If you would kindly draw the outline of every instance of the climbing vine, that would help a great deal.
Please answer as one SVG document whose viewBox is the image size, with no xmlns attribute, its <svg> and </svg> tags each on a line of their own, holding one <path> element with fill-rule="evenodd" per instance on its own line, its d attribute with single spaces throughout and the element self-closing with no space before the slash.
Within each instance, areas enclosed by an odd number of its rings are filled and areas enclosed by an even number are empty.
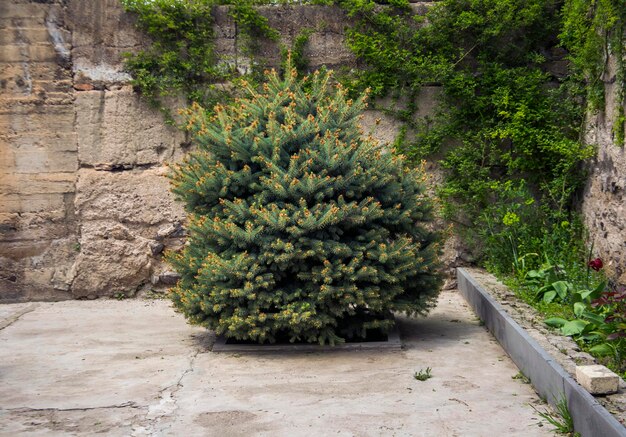
<svg viewBox="0 0 626 437">
<path fill-rule="evenodd" d="M 215 54 L 214 7 L 221 5 L 230 5 L 229 13 L 248 43 L 248 55 L 254 51 L 260 39 L 277 40 L 279 33 L 268 24 L 268 20 L 253 7 L 264 2 L 244 0 L 121 0 L 124 10 L 136 14 L 138 27 L 144 31 L 151 39 L 151 45 L 145 50 L 126 55 L 126 69 L 132 74 L 134 87 L 153 104 L 160 107 L 167 115 L 169 111 L 163 103 L 164 98 L 171 95 L 183 95 L 190 101 L 198 102 L 207 108 L 212 108 L 214 104 L 228 98 L 230 94 L 220 85 L 239 76 L 234 63 L 224 62 Z"/>
<path fill-rule="evenodd" d="M 581 165 L 594 151 L 579 140 L 586 107 L 602 108 L 604 83 L 615 77 L 618 99 L 615 129 L 616 143 L 624 143 L 624 44 L 625 0 L 441 0 L 423 14 L 417 14 L 408 0 L 312 0 L 298 3 L 335 5 L 344 10 L 352 23 L 347 30 L 347 43 L 356 56 L 360 67 L 338 77 L 355 93 L 370 88 L 373 97 L 393 96 L 398 104 L 382 108 L 406 123 L 395 147 L 415 161 L 428 157 L 438 159 L 447 176 L 440 192 L 447 217 L 456 223 L 459 231 L 480 244 L 484 262 L 498 272 L 510 270 L 525 253 L 539 253 L 556 257 L 577 252 L 570 245 L 584 240 L 572 205 L 586 178 Z M 258 38 L 277 39 L 276 32 L 254 6 L 277 1 L 249 0 L 121 0 L 127 10 L 138 14 L 138 24 L 153 38 L 153 44 L 143 52 L 128 56 L 127 65 L 137 89 L 154 102 L 175 91 L 210 109 L 215 101 L 225 99 L 215 84 L 234 80 L 240 73 L 215 55 L 212 8 L 226 3 L 237 26 L 248 38 L 248 55 L 253 55 Z M 438 85 L 441 89 L 437 114 L 429 118 L 415 118 L 417 97 L 424 85 Z M 303 51 L 311 31 L 305 28 L 292 44 L 292 62 L 302 70 L 307 69 Z M 571 64 L 567 72 L 553 67 L 567 60 Z M 618 61 L 616 67 L 608 66 L 609 56 Z"/>
<path fill-rule="evenodd" d="M 572 242 L 582 240 L 575 233 L 580 231 L 571 208 L 573 199 L 585 180 L 580 164 L 594 152 L 579 141 L 581 123 L 584 115 L 580 102 L 583 92 L 580 82 L 570 75 L 550 69 L 554 62 L 559 60 L 559 38 L 562 3 L 550 0 L 446 0 L 436 3 L 425 16 L 415 15 L 406 1 L 397 0 L 385 6 L 362 0 L 336 0 L 337 4 L 357 21 L 348 34 L 348 43 L 362 64 L 361 71 L 347 80 L 356 89 L 370 87 L 375 95 L 409 96 L 402 111 L 389 109 L 407 124 L 397 148 L 415 160 L 436 156 L 447 174 L 440 192 L 447 217 L 457 223 L 457 229 L 482 250 L 483 261 L 498 271 L 510 271 L 519 256 L 528 253 L 567 253 Z M 422 87 L 430 84 L 440 85 L 442 89 L 438 114 L 432 119 L 414 118 L 416 97 Z"/>
<path fill-rule="evenodd" d="M 587 98 L 590 110 L 604 109 L 605 103 L 605 82 L 614 81 L 617 92 L 616 96 L 613 132 L 616 145 L 624 146 L 626 118 L 624 111 L 624 103 L 626 83 L 625 51 L 626 17 L 626 0 L 566 0 L 563 9 L 563 26 L 560 36 L 564 46 L 569 50 L 569 59 L 572 64 L 574 74 L 587 84 Z M 614 59 L 615 65 L 610 65 L 609 59 Z"/>
</svg>

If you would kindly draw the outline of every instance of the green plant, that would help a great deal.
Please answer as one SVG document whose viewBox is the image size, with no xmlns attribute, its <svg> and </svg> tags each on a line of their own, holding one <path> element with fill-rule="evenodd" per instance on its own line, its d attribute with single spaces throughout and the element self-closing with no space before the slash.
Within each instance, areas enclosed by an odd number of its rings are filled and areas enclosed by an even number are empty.
<svg viewBox="0 0 626 437">
<path fill-rule="evenodd" d="M 421 381 L 425 381 L 433 377 L 431 371 L 433 370 L 429 367 L 425 368 L 427 369 L 420 369 L 419 372 L 415 372 L 414 377 L 416 380 Z"/>
<path fill-rule="evenodd" d="M 283 70 L 290 63 L 300 74 L 304 74 L 308 68 L 309 61 L 305 55 L 304 50 L 309 41 L 310 36 L 314 31 L 314 29 L 308 28 L 303 28 L 296 36 L 292 44 L 291 48 L 283 47 L 281 51 L 282 62 Z"/>
<path fill-rule="evenodd" d="M 591 2 L 587 0 L 565 0 L 563 7 L 563 24 L 560 36 L 563 46 L 569 50 L 568 57 L 578 78 L 586 83 L 586 95 L 590 110 L 604 109 L 605 99 L 605 88 L 604 83 L 609 73 L 609 56 L 613 58 L 615 65 L 616 98 L 613 130 L 615 135 L 615 144 L 623 147 L 626 122 L 624 111 L 624 90 L 626 86 L 626 79 L 624 53 L 624 37 L 626 29 L 626 3 L 622 0 L 603 0 Z"/>
<path fill-rule="evenodd" d="M 425 157 L 439 159 L 446 172 L 445 181 L 439 192 L 443 202 L 445 214 L 491 270 L 500 273 L 524 274 L 520 270 L 535 268 L 535 260 L 520 255 L 532 253 L 556 259 L 573 252 L 570 243 L 581 240 L 580 227 L 561 225 L 578 221 L 571 208 L 572 199 L 585 180 L 580 164 L 593 154 L 593 149 L 578 141 L 583 117 L 580 82 L 568 77 L 556 77 L 547 71 L 546 54 L 557 45 L 561 12 L 555 2 L 547 0 L 446 0 L 436 3 L 424 17 L 414 15 L 406 1 L 394 1 L 383 7 L 371 1 L 341 0 L 336 2 L 357 22 L 348 34 L 348 44 L 364 66 L 355 74 L 346 78 L 345 83 L 355 90 L 371 88 L 374 96 L 405 96 L 405 110 L 388 109 L 407 125 L 396 142 L 398 150 L 417 161 Z M 443 90 L 436 115 L 428 120 L 414 120 L 415 98 L 423 84 L 439 83 Z M 504 217 L 520 219 L 515 223 L 504 223 Z M 417 132 L 414 138 L 409 137 L 409 131 Z"/>
<path fill-rule="evenodd" d="M 541 417 L 554 427 L 555 431 L 560 434 L 573 435 L 574 431 L 574 426 L 573 419 L 569 410 L 567 400 L 563 394 L 556 403 L 554 412 L 548 410 L 540 411 L 535 407 L 531 406 Z"/>
<path fill-rule="evenodd" d="M 218 102 L 224 102 L 232 98 L 232 94 L 217 84 L 233 80 L 240 74 L 234 66 L 217 57 L 214 45 L 214 25 L 213 8 L 218 5 L 231 5 L 229 13 L 238 27 L 239 34 L 247 41 L 247 57 L 255 54 L 259 40 L 266 39 L 277 41 L 278 32 L 268 24 L 268 20 L 259 13 L 255 5 L 268 2 L 252 0 L 121 0 L 124 10 L 136 14 L 138 27 L 151 38 L 151 44 L 148 48 L 137 53 L 126 53 L 125 66 L 132 76 L 132 85 L 152 104 L 160 108 L 171 123 L 172 117 L 163 101 L 167 96 L 182 95 L 190 102 L 197 102 L 210 109 Z"/>
<path fill-rule="evenodd" d="M 549 318 L 544 321 L 547 325 L 558 329 L 564 335 L 572 337 L 576 340 L 587 345 L 587 351 L 599 357 L 608 357 L 612 359 L 613 368 L 620 373 L 626 370 L 624 359 L 626 355 L 626 289 L 622 288 L 615 291 L 604 291 L 605 284 L 603 284 L 591 292 L 585 291 L 579 295 L 580 299 L 573 305 L 575 318 L 571 320 L 555 317 Z"/>
<path fill-rule="evenodd" d="M 432 219 L 432 206 L 424 194 L 421 172 L 404 168 L 403 162 L 370 139 L 363 139 L 356 120 L 365 106 L 364 98 L 348 99 L 344 87 L 331 85 L 330 73 L 316 73 L 300 80 L 295 69 L 289 68 L 283 78 L 271 71 L 259 91 L 248 85 L 245 96 L 229 106 L 217 106 L 213 117 L 197 104 L 184 113 L 198 149 L 172 170 L 173 193 L 185 203 L 189 218 L 189 240 L 182 252 L 169 255 L 169 260 L 182 277 L 172 293 L 175 305 L 194 323 L 205 325 L 228 337 L 259 342 L 287 340 L 333 344 L 375 328 L 386 330 L 393 324 L 392 311 L 424 314 L 433 306 L 441 283 L 437 268 L 438 236 L 423 226 Z"/>
<path fill-rule="evenodd" d="M 218 66 L 214 50 L 214 22 L 211 10 L 217 1 L 211 0 L 178 1 L 174 0 L 121 0 L 125 10 L 136 14 L 138 27 L 152 38 L 152 44 L 145 50 L 132 54 L 127 54 L 125 65 L 133 78 L 132 82 L 135 88 L 154 105 L 166 110 L 162 103 L 162 98 L 182 92 L 190 101 L 196 101 L 206 104 L 213 104 L 220 100 L 221 94 L 217 88 L 207 87 L 207 84 L 224 81 L 232 72 Z"/>
<path fill-rule="evenodd" d="M 271 27 L 267 18 L 260 14 L 255 6 L 269 3 L 268 1 L 250 0 L 224 0 L 221 2 L 232 5 L 229 14 L 233 19 L 237 26 L 238 36 L 240 36 L 243 42 L 243 50 L 246 57 L 250 58 L 250 70 L 249 74 L 255 77 L 259 77 L 262 70 L 256 63 L 254 54 L 259 52 L 261 41 L 266 40 L 277 42 L 280 36 L 277 30 Z M 237 47 L 242 45 L 236 43 Z"/>
<path fill-rule="evenodd" d="M 512 376 L 512 379 L 517 380 L 525 384 L 530 384 L 531 380 L 522 373 L 524 372 L 519 371 L 516 375 Z"/>
<path fill-rule="evenodd" d="M 538 270 L 531 270 L 526 273 L 525 278 L 526 282 L 530 285 L 534 285 L 537 289 L 535 299 L 537 300 L 541 299 L 548 304 L 558 298 L 564 303 L 570 295 L 573 289 L 572 283 L 565 280 L 566 273 L 562 265 L 554 265 L 548 261 L 541 266 Z"/>
</svg>

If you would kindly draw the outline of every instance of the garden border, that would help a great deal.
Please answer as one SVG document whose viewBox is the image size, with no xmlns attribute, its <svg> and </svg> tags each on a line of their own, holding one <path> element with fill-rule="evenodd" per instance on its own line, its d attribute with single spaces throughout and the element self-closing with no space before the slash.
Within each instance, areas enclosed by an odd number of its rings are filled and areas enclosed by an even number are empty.
<svg viewBox="0 0 626 437">
<path fill-rule="evenodd" d="M 468 271 L 462 268 L 457 268 L 458 290 L 504 349 L 520 370 L 529 380 L 539 395 L 547 400 L 553 406 L 564 396 L 574 423 L 574 429 L 584 437 L 626 437 L 626 428 L 618 421 L 584 389 L 533 339 L 526 333 L 471 275 Z"/>
</svg>

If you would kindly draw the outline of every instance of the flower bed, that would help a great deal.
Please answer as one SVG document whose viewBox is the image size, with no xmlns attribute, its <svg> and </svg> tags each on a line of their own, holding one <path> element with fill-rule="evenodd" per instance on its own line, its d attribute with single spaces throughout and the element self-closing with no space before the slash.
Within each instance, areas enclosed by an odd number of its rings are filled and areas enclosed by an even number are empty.
<svg viewBox="0 0 626 437">
<path fill-rule="evenodd" d="M 596 360 L 590 355 L 581 351 L 577 344 L 571 339 L 557 334 L 546 326 L 541 315 L 536 310 L 525 303 L 520 299 L 507 287 L 502 284 L 493 276 L 480 269 L 463 269 L 460 276 L 460 284 L 462 289 L 467 289 L 466 283 L 470 278 L 477 283 L 499 304 L 510 319 L 517 323 L 523 333 L 516 332 L 522 337 L 529 337 L 539 345 L 541 349 L 547 353 L 538 352 L 539 358 L 545 362 L 538 364 L 564 369 L 567 375 L 560 375 L 564 378 L 574 377 L 576 365 L 585 364 L 594 364 Z M 538 363 L 529 359 L 528 354 L 519 344 L 506 344 L 507 334 L 502 332 L 506 329 L 491 320 L 486 320 L 495 310 L 486 308 L 487 304 L 481 301 L 474 301 L 474 307 L 478 313 L 483 312 L 482 318 L 520 368 L 529 366 L 533 371 L 537 370 Z M 621 380 L 619 393 L 602 397 L 594 398 L 622 424 L 626 424 L 626 383 Z M 553 400 L 566 393 L 558 393 L 567 390 L 563 386 L 550 381 L 549 378 L 543 378 L 540 370 L 535 376 L 531 378 L 535 389 L 549 400 Z M 585 414 L 590 414 L 593 406 L 581 406 L 577 404 Z M 522 363 L 515 359 L 516 354 L 520 356 Z M 626 435 L 626 430 L 622 433 L 617 435 Z M 570 398 L 570 409 L 573 403 Z M 579 390 L 576 383 L 574 389 Z M 577 402 L 582 397 L 578 395 Z M 555 367 L 552 362 L 558 363 Z"/>
</svg>

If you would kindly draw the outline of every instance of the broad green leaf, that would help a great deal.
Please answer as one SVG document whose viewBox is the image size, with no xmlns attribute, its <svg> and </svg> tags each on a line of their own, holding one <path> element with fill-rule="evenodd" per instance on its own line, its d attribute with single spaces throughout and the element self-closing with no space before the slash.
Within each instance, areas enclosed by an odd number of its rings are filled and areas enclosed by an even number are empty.
<svg viewBox="0 0 626 437">
<path fill-rule="evenodd" d="M 603 316 L 599 315 L 589 311 L 583 311 L 581 315 L 578 317 L 580 317 L 588 321 L 592 322 L 598 326 L 601 326 L 605 324 Z"/>
<path fill-rule="evenodd" d="M 559 328 L 566 324 L 568 321 L 565 319 L 557 317 L 552 317 L 554 318 L 549 318 L 545 320 L 544 321 L 545 324 L 552 327 Z"/>
<path fill-rule="evenodd" d="M 586 342 L 591 342 L 596 341 L 602 339 L 604 339 L 604 336 L 597 333 L 592 332 L 592 333 L 582 335 L 577 338 Z"/>
<path fill-rule="evenodd" d="M 536 270 L 532 270 L 526 273 L 526 279 L 533 279 L 542 278 L 544 275 L 545 274 Z"/>
<path fill-rule="evenodd" d="M 596 323 L 588 323 L 584 328 L 582 332 L 582 334 L 588 334 L 593 333 L 592 331 L 598 327 L 594 324 Z"/>
<path fill-rule="evenodd" d="M 540 295 L 544 293 L 548 290 L 552 288 L 551 285 L 546 285 L 544 286 L 543 286 L 537 290 L 537 295 Z"/>
<path fill-rule="evenodd" d="M 556 291 L 561 299 L 565 299 L 567 297 L 568 291 L 571 287 L 571 284 L 567 282 L 563 281 L 557 281 L 552 284 L 552 286 Z"/>
<path fill-rule="evenodd" d="M 567 321 L 561 328 L 561 333 L 564 335 L 571 336 L 581 334 L 589 323 L 583 320 L 576 319 L 578 320 Z"/>
<path fill-rule="evenodd" d="M 557 294 L 558 293 L 554 290 L 549 290 L 544 294 L 543 299 L 544 302 L 548 303 L 552 302 L 555 298 Z"/>
<path fill-rule="evenodd" d="M 602 281 L 592 292 L 590 295 L 590 299 L 595 299 L 599 298 L 603 291 L 606 289 L 607 283 L 606 281 Z"/>
<path fill-rule="evenodd" d="M 589 351 L 593 354 L 599 355 L 601 356 L 612 355 L 614 352 L 612 348 L 612 347 L 605 343 L 599 345 L 597 345 L 589 349 Z"/>
<path fill-rule="evenodd" d="M 584 303 L 580 302 L 576 302 L 575 304 L 574 302 L 573 310 L 575 315 L 580 318 L 586 308 L 586 306 Z"/>
</svg>

